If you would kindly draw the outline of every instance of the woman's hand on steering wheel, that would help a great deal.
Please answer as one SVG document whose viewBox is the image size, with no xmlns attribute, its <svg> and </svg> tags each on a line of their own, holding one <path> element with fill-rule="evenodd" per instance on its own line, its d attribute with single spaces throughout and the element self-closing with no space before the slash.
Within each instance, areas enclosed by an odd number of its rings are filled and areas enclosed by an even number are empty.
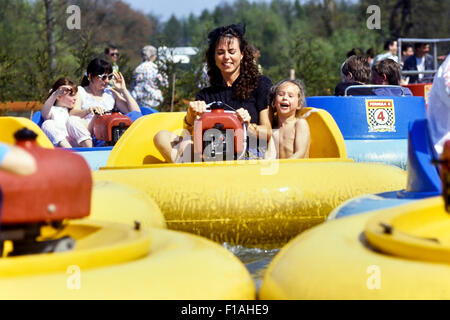
<svg viewBox="0 0 450 320">
<path fill-rule="evenodd" d="M 190 123 L 194 123 L 192 122 L 199 117 L 207 111 L 207 106 L 205 102 L 203 101 L 191 101 L 188 108 L 187 115 L 188 121 L 190 121 Z"/>
<path fill-rule="evenodd" d="M 103 108 L 97 106 L 89 108 L 89 112 L 94 115 L 103 115 L 104 113 L 104 112 Z"/>
<path fill-rule="evenodd" d="M 236 110 L 236 115 L 241 122 L 244 123 L 250 123 L 251 117 L 249 113 L 246 109 L 242 108 L 238 108 L 240 109 Z"/>
</svg>

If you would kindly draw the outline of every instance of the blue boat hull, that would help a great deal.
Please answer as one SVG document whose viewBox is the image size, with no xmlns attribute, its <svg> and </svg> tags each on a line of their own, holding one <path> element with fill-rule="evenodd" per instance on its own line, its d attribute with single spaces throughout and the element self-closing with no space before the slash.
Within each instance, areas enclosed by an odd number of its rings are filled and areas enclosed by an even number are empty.
<svg viewBox="0 0 450 320">
<path fill-rule="evenodd" d="M 392 192 L 370 195 L 361 196 L 349 200 L 333 210 L 327 219 L 335 219 L 349 216 L 369 211 L 392 207 L 416 201 L 423 198 L 436 196 L 442 194 L 442 186 L 437 168 L 430 161 L 435 157 L 428 131 L 427 122 L 426 118 L 412 122 L 409 127 L 408 152 L 407 164 L 408 170 L 408 177 L 407 184 L 405 189 Z"/>
</svg>

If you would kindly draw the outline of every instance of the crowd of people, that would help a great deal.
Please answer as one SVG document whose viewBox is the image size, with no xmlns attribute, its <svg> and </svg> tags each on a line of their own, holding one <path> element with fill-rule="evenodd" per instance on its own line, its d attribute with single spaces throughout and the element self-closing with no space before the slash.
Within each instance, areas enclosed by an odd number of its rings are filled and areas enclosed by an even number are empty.
<svg viewBox="0 0 450 320">
<path fill-rule="evenodd" d="M 335 95 L 339 96 L 344 95 L 413 95 L 407 87 L 399 88 L 390 87 L 378 88 L 370 85 L 398 86 L 402 85 L 433 82 L 433 72 L 439 66 L 435 66 L 434 58 L 429 54 L 430 48 L 430 43 L 418 42 L 413 44 L 407 43 L 402 45 L 401 59 L 399 59 L 398 50 L 398 44 L 396 40 L 386 40 L 383 52 L 375 56 L 372 47 L 365 52 L 359 48 L 354 48 L 347 52 L 347 59 L 341 66 L 341 75 L 342 81 L 335 87 Z M 446 56 L 439 56 L 436 60 L 444 60 Z"/>
<path fill-rule="evenodd" d="M 245 155 L 246 159 L 304 158 L 309 156 L 310 132 L 307 121 L 298 115 L 305 102 L 305 90 L 300 80 L 285 79 L 274 85 L 268 77 L 262 74 L 262 69 L 258 62 L 261 50 L 247 42 L 245 35 L 245 26 L 234 24 L 213 29 L 209 34 L 205 60 L 205 70 L 209 86 L 200 89 L 194 101 L 190 101 L 184 121 L 185 132 L 181 137 L 164 129 L 153 137 L 155 145 L 167 162 L 193 162 L 193 125 L 207 110 L 210 104 L 219 101 L 235 113 L 240 122 L 245 125 L 249 136 L 257 141 L 255 147 L 249 146 Z M 93 119 L 96 114 L 101 115 L 112 110 L 117 110 L 123 113 L 140 112 L 142 107 L 157 108 L 164 102 L 160 86 L 168 86 L 167 80 L 156 65 L 157 49 L 149 44 L 141 50 L 142 63 L 134 69 L 130 91 L 127 87 L 118 65 L 119 51 L 117 46 L 111 44 L 105 49 L 103 58 L 96 58 L 90 62 L 80 85 L 67 78 L 58 79 L 51 89 L 42 109 L 43 122 L 42 128 L 54 145 L 66 148 L 75 147 L 94 147 Z M 419 82 L 426 78 L 423 74 L 402 76 L 401 69 L 421 71 L 434 69 L 434 62 L 429 53 L 429 45 L 423 43 L 407 44 L 402 47 L 402 55 L 399 61 L 397 40 L 387 40 L 382 53 L 375 55 L 373 49 L 365 51 L 355 48 L 347 52 L 347 58 L 341 65 L 341 82 L 335 87 L 335 95 L 412 95 L 410 89 L 399 86 L 403 84 Z"/>
</svg>

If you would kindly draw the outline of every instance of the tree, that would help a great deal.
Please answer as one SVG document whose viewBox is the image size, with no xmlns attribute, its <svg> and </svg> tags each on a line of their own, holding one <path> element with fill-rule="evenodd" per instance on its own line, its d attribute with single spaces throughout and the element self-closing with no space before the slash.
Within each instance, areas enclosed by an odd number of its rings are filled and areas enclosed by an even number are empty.
<svg viewBox="0 0 450 320">
<path fill-rule="evenodd" d="M 49 62 L 49 66 L 48 70 L 51 77 L 53 77 L 56 71 L 56 60 L 55 33 L 54 28 L 55 20 L 54 15 L 53 0 L 44 0 L 45 4 L 46 12 L 47 39 L 47 51 Z"/>
<path fill-rule="evenodd" d="M 400 37 L 402 34 L 406 34 L 407 32 L 413 25 L 411 21 L 412 17 L 411 16 L 411 0 L 398 0 L 391 12 L 389 23 L 389 27 L 391 32 L 391 35 L 396 38 Z"/>
<path fill-rule="evenodd" d="M 182 25 L 174 15 L 171 15 L 171 16 L 165 25 L 163 29 L 163 34 L 165 41 L 165 45 L 169 47 L 174 47 L 181 46 L 183 43 L 183 30 Z"/>
</svg>

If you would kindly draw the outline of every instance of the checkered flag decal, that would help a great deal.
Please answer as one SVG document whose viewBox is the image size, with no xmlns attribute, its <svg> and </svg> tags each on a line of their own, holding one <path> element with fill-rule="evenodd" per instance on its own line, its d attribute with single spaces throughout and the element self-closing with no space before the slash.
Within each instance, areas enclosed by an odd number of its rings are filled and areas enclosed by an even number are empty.
<svg viewBox="0 0 450 320">
<path fill-rule="evenodd" d="M 377 108 L 370 108 L 369 111 L 369 122 L 371 127 L 375 127 L 379 125 L 376 118 L 375 113 L 377 110 L 381 110 Z M 384 124 L 391 127 L 394 123 L 394 112 L 392 108 L 381 109 L 387 112 L 386 113 L 388 118 L 386 123 Z"/>
</svg>

